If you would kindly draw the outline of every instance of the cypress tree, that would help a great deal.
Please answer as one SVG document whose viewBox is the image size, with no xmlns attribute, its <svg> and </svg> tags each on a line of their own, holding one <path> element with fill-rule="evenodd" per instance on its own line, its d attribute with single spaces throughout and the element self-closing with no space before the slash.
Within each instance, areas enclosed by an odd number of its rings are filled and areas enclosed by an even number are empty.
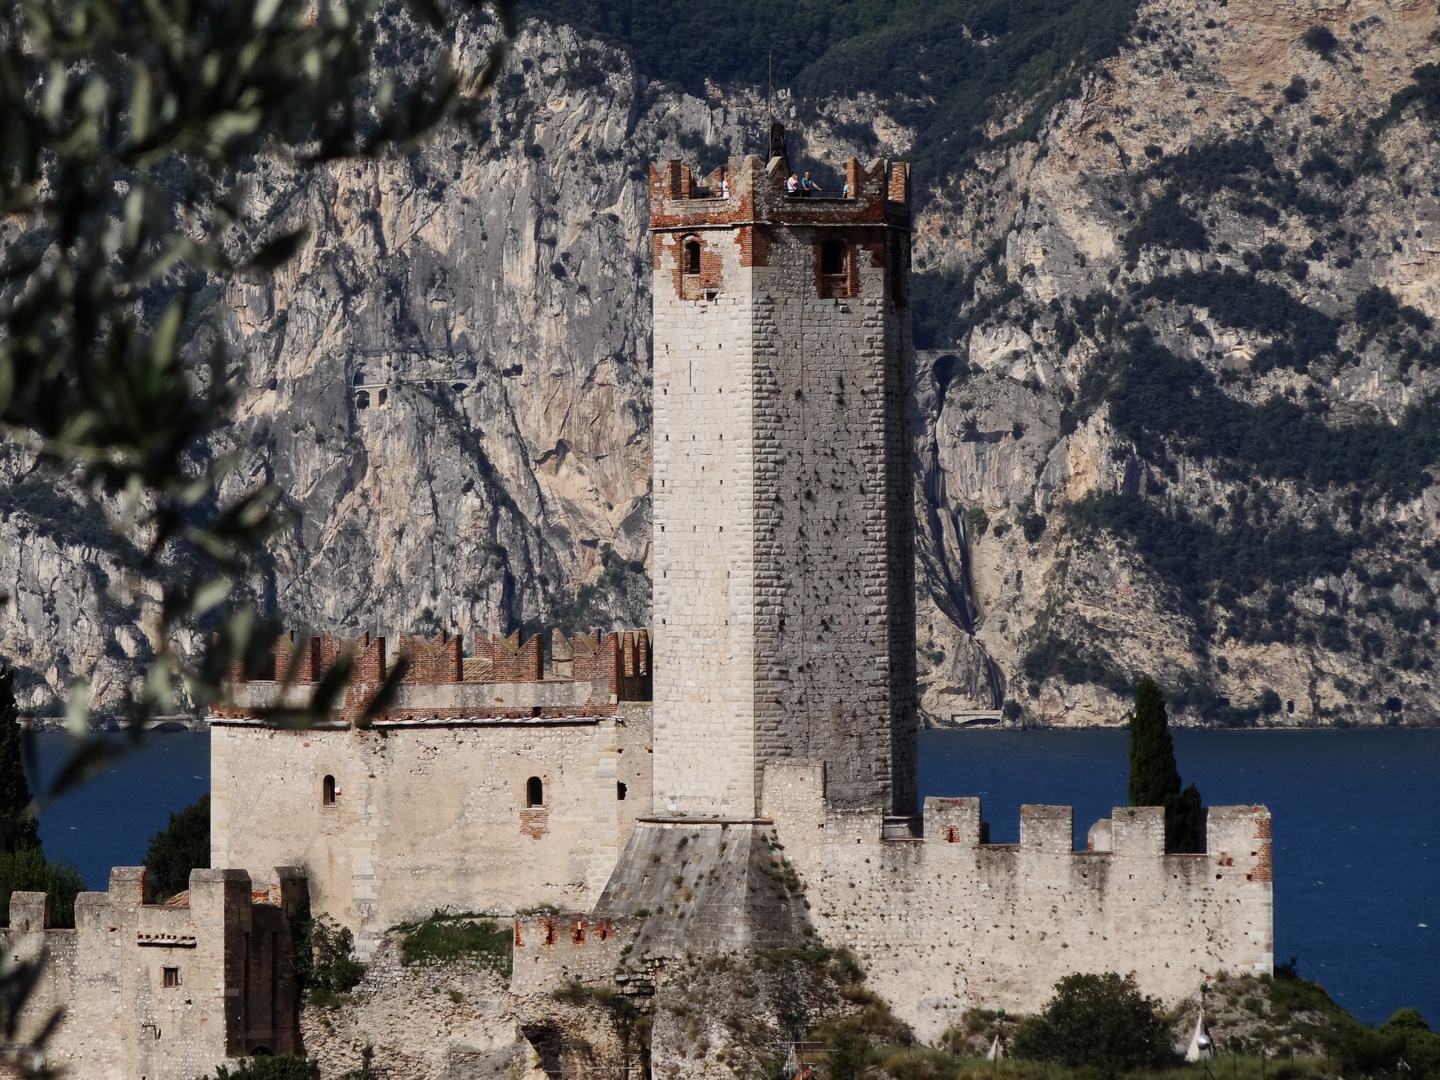
<svg viewBox="0 0 1440 1080">
<path fill-rule="evenodd" d="M 1132 806 L 1163 806 L 1167 798 L 1181 794 L 1181 783 L 1175 759 L 1164 699 L 1158 686 L 1149 676 L 1140 679 L 1135 692 L 1134 707 L 1129 719 L 1130 747 L 1129 799 Z"/>
<path fill-rule="evenodd" d="M 21 732 L 18 708 L 13 691 L 14 669 L 7 667 L 0 674 L 0 849 L 9 854 L 21 849 L 41 849 L 36 820 L 30 810 L 32 796 L 24 773 L 21 749 Z"/>
<path fill-rule="evenodd" d="M 1133 709 L 1129 718 L 1130 742 L 1130 768 L 1128 792 L 1131 806 L 1160 806 L 1165 809 L 1166 853 L 1192 853 L 1201 851 L 1202 809 L 1200 793 L 1193 783 L 1182 792 L 1164 699 L 1158 685 L 1146 675 L 1137 683 Z"/>
<path fill-rule="evenodd" d="M 209 792 L 204 792 L 194 803 L 177 813 L 170 813 L 168 826 L 151 837 L 144 863 L 157 899 L 167 898 L 187 889 L 191 870 L 197 868 L 208 868 L 210 864 L 210 815 Z"/>
</svg>

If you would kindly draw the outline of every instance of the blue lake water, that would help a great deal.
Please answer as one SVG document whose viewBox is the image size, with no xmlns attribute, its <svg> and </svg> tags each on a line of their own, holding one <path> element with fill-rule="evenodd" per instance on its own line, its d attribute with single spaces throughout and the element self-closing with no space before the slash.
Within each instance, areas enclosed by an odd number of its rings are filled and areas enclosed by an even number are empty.
<svg viewBox="0 0 1440 1080">
<path fill-rule="evenodd" d="M 1175 732 L 1176 751 L 1183 779 L 1197 783 L 1207 804 L 1266 803 L 1274 814 L 1276 959 L 1297 956 L 1300 973 L 1323 983 L 1339 1002 L 1366 1021 L 1381 1021 L 1397 1008 L 1413 1005 L 1440 1027 L 1440 730 Z M 1090 824 L 1126 801 L 1128 735 L 1123 731 L 980 731 L 921 732 L 921 795 L 980 795 L 994 842 L 1017 842 L 1021 803 L 1073 804 L 1079 847 Z M 105 889 L 110 866 L 139 864 L 152 834 L 209 787 L 208 734 L 153 734 L 140 751 L 45 812 L 39 826 L 48 855 L 74 861 L 92 888 Z M 39 744 L 41 772 L 53 771 L 64 750 L 63 735 L 43 735 Z"/>
</svg>

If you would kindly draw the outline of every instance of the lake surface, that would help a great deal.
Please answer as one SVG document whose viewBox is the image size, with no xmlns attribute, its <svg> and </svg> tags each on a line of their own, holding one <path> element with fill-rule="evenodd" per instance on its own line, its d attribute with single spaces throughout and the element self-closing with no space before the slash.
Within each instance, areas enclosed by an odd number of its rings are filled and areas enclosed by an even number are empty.
<svg viewBox="0 0 1440 1080">
<path fill-rule="evenodd" d="M 1274 814 L 1276 958 L 1297 957 L 1300 974 L 1322 982 L 1340 1003 L 1367 1021 L 1384 1021 L 1397 1007 L 1417 1006 L 1434 1027 L 1440 1027 L 1440 730 L 1174 732 L 1177 757 L 1184 782 L 1196 782 L 1207 804 L 1266 803 Z M 1128 743 L 1125 731 L 922 731 L 920 738 L 920 782 L 922 795 L 979 795 L 994 842 L 1017 842 L 1021 803 L 1073 804 L 1078 847 L 1092 823 L 1126 802 Z M 92 889 L 105 889 L 111 865 L 139 865 L 152 835 L 209 787 L 209 736 L 201 733 L 152 734 L 143 749 L 41 815 L 40 830 L 48 855 L 74 861 Z M 63 735 L 39 736 L 41 771 L 48 774 L 64 754 Z"/>
</svg>

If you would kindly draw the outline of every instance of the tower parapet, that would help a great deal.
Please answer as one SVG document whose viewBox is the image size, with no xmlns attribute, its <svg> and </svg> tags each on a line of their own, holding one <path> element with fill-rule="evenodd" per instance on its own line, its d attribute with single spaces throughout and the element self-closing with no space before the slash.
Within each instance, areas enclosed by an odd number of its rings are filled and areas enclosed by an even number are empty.
<svg viewBox="0 0 1440 1080">
<path fill-rule="evenodd" d="M 847 196 L 799 198 L 786 193 L 784 160 L 732 162 L 702 179 L 678 160 L 651 169 L 655 378 L 655 811 L 748 818 L 756 813 L 764 762 L 797 758 L 826 762 L 829 798 L 838 806 L 912 814 L 916 804 L 913 523 L 910 462 L 909 173 L 904 163 L 846 164 Z"/>
</svg>

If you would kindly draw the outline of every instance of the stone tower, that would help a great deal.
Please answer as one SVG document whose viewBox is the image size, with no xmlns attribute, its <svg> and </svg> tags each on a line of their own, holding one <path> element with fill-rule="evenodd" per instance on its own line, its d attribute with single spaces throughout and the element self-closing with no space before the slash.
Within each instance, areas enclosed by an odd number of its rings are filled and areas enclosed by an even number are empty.
<svg viewBox="0 0 1440 1080">
<path fill-rule="evenodd" d="M 916 801 L 914 538 L 910 433 L 909 198 L 907 165 L 846 163 L 849 197 L 787 198 L 783 155 L 764 162 L 753 156 L 700 179 L 678 160 L 651 170 L 650 204 L 654 279 L 654 812 L 747 818 L 758 813 L 762 764 L 776 758 L 824 763 L 827 801 L 833 806 L 911 815 Z"/>
</svg>

